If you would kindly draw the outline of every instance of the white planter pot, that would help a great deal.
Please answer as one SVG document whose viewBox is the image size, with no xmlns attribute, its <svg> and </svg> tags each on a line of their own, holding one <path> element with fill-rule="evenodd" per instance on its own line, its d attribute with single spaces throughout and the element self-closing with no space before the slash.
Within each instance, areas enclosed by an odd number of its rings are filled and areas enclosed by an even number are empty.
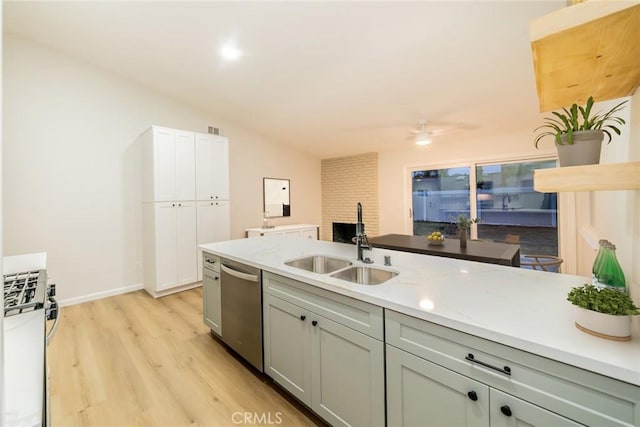
<svg viewBox="0 0 640 427">
<path fill-rule="evenodd" d="M 627 315 L 611 315 L 584 309 L 580 307 L 575 306 L 575 323 L 578 328 L 583 331 L 599 337 L 609 339 L 621 341 L 626 341 L 630 340 L 631 332 L 631 316 Z"/>
</svg>

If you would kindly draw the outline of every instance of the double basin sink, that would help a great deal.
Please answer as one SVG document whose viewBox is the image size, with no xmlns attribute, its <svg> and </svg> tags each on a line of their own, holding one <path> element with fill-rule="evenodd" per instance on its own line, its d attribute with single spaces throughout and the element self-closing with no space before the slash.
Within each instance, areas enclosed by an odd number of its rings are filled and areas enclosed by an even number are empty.
<svg viewBox="0 0 640 427">
<path fill-rule="evenodd" d="M 339 258 L 335 258 L 322 255 L 314 255 L 285 262 L 286 265 L 311 272 L 323 274 L 328 274 L 332 277 L 353 283 L 363 285 L 376 285 L 381 284 L 396 276 L 398 272 L 367 266 L 354 266 L 351 261 Z"/>
</svg>

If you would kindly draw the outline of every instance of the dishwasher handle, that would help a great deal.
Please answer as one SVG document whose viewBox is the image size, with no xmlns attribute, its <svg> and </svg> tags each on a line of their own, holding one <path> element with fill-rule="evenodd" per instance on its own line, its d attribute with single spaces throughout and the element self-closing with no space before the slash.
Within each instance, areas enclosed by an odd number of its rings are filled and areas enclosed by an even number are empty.
<svg viewBox="0 0 640 427">
<path fill-rule="evenodd" d="M 225 265 L 221 263 L 221 267 L 222 271 L 230 275 L 240 279 L 254 282 L 258 283 L 258 275 L 255 275 L 249 274 L 232 269 Z"/>
</svg>

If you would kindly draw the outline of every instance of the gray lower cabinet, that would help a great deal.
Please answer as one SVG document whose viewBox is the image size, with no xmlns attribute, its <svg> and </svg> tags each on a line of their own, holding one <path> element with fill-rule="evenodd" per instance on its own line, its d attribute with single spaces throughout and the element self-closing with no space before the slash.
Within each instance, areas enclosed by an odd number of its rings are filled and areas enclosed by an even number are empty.
<svg viewBox="0 0 640 427">
<path fill-rule="evenodd" d="M 382 341 L 344 325 L 337 321 L 317 312 L 328 306 L 336 307 L 336 303 L 349 305 L 349 298 L 329 293 L 326 300 L 316 291 L 305 295 L 304 286 L 288 286 L 294 281 L 265 273 L 263 279 L 264 354 L 265 373 L 321 417 L 334 426 L 384 426 L 385 421 L 384 346 Z M 270 295 L 269 290 L 275 283 L 280 296 Z M 333 312 L 340 318 L 348 319 L 352 313 Z M 294 294 L 293 300 L 299 304 L 282 299 Z M 308 307 L 316 307 L 315 311 Z"/>
<path fill-rule="evenodd" d="M 386 345 L 387 369 L 387 390 L 388 426 L 426 426 L 489 427 L 489 388 L 490 387 L 392 346 Z"/>
<path fill-rule="evenodd" d="M 582 425 L 544 409 L 507 394 L 467 377 L 391 346 L 387 345 L 387 388 L 388 422 L 390 426 L 418 426 L 495 427 L 536 426 L 547 427 L 576 427 Z"/>
<path fill-rule="evenodd" d="M 577 427 L 582 425 L 556 414 L 495 389 L 490 388 L 490 403 L 491 401 L 490 413 L 491 427 L 541 426 L 542 427 L 552 426 L 557 427 Z"/>
<path fill-rule="evenodd" d="M 528 426 L 551 427 L 579 426 L 606 427 L 640 427 L 640 388 L 636 386 L 529 353 L 390 310 L 385 310 L 388 426 L 480 426 L 503 427 Z"/>
<path fill-rule="evenodd" d="M 222 335 L 221 314 L 221 294 L 219 266 L 219 258 L 213 256 L 205 253 L 203 256 L 203 319 L 205 324 L 210 327 L 213 332 L 220 336 Z"/>
<path fill-rule="evenodd" d="M 311 336 L 308 325 L 310 321 L 308 312 L 295 305 L 268 294 L 263 294 L 263 302 L 264 354 L 265 372 L 279 384 L 307 406 L 311 406 Z"/>
<path fill-rule="evenodd" d="M 382 342 L 326 318 L 312 315 L 311 346 L 312 391 L 312 409 L 322 417 L 334 425 L 369 426 L 384 425 L 384 348 Z"/>
</svg>

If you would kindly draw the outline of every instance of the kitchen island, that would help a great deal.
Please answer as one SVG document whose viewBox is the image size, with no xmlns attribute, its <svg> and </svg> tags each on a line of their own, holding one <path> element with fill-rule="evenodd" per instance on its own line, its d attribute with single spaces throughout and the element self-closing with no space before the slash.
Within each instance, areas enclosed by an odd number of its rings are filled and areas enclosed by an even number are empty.
<svg viewBox="0 0 640 427">
<path fill-rule="evenodd" d="M 442 245 L 431 245 L 425 236 L 416 236 L 396 234 L 388 234 L 369 238 L 370 244 L 375 247 L 399 251 L 438 256 L 473 261 L 519 267 L 520 265 L 520 245 L 495 242 L 489 242 L 478 240 L 468 240 L 466 249 L 461 249 L 459 239 L 446 238 Z"/>
<path fill-rule="evenodd" d="M 617 402 L 610 409 L 625 422 L 613 422 L 608 425 L 639 425 L 640 417 L 640 338 L 634 329 L 632 342 L 623 343 L 603 340 L 581 332 L 574 326 L 573 307 L 565 298 L 569 290 L 588 281 L 585 277 L 543 272 L 497 265 L 375 248 L 366 254 L 374 261 L 373 267 L 397 272 L 396 276 L 379 285 L 362 285 L 289 266 L 285 262 L 306 256 L 325 255 L 349 260 L 357 266 L 355 246 L 347 244 L 268 237 L 236 240 L 202 245 L 203 251 L 262 269 L 270 277 L 316 293 L 322 290 L 383 308 L 386 321 L 387 364 L 391 363 L 389 357 L 399 351 L 412 352 L 395 348 L 421 339 L 417 331 L 428 330 L 441 341 L 447 336 L 448 348 L 452 349 L 461 343 L 479 351 L 460 348 L 462 363 L 457 360 L 451 366 L 451 373 L 463 369 L 462 375 L 478 378 L 496 393 L 506 391 L 515 394 L 528 387 L 521 384 L 516 369 L 524 371 L 533 366 L 540 366 L 538 373 L 552 372 L 552 387 L 561 395 L 581 396 L 585 392 L 564 387 L 570 374 L 582 379 L 576 382 L 592 383 L 592 393 L 613 387 L 625 403 Z M 524 398 L 554 411 L 588 425 L 608 419 L 590 413 L 584 418 L 573 413 L 580 408 L 588 408 L 597 397 L 591 396 L 589 401 L 575 404 L 547 402 L 550 391 L 536 392 L 533 387 Z M 516 360 L 513 376 L 505 368 L 499 373 L 484 373 L 472 359 L 479 354 L 491 359 L 498 351 Z M 394 382 L 394 367 L 387 365 L 387 411 L 396 414 L 401 391 L 388 389 Z M 438 341 L 421 346 L 414 353 L 429 360 L 419 352 L 435 346 Z M 391 256 L 391 266 L 383 266 L 385 256 Z M 450 357 L 436 363 L 448 367 Z"/>
</svg>

